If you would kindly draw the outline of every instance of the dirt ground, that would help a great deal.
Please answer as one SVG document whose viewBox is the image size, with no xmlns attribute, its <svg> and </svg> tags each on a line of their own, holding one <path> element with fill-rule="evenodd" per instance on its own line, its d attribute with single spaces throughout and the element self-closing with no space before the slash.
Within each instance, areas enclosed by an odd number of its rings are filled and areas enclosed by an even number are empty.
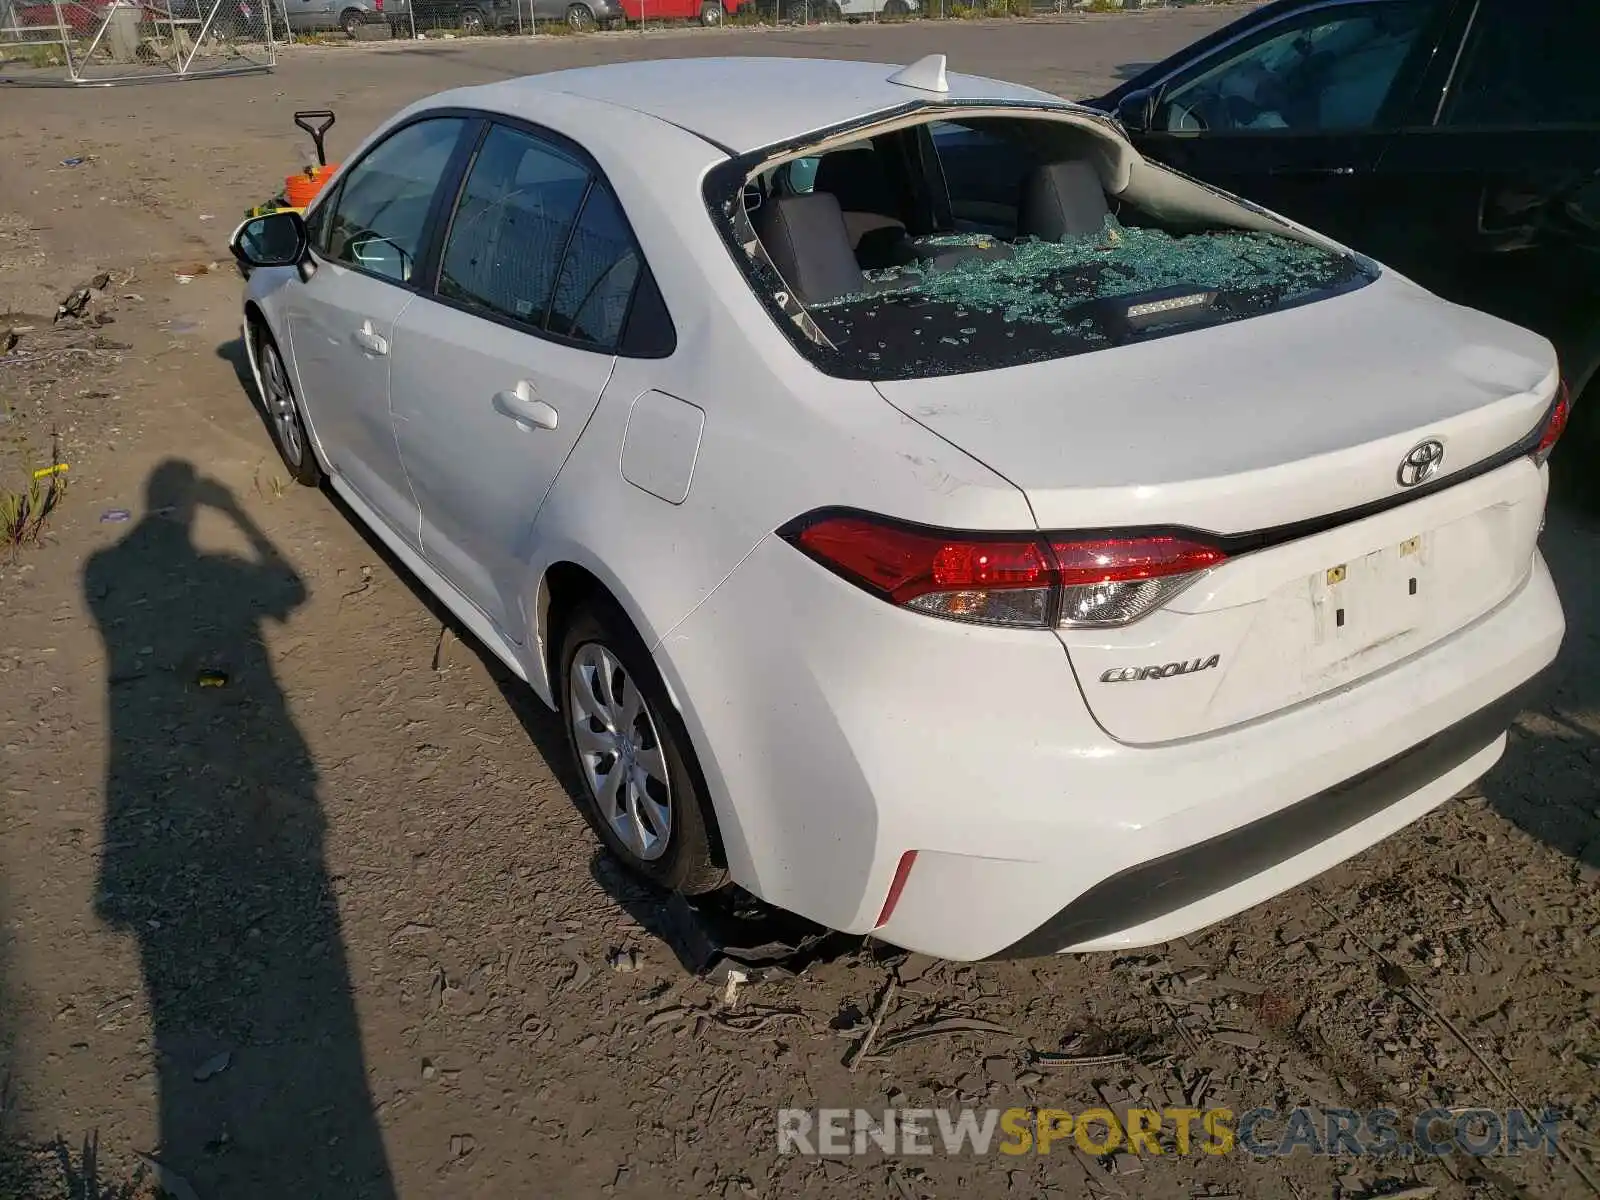
<svg viewBox="0 0 1600 1200">
<path fill-rule="evenodd" d="M 1555 511 L 1544 539 L 1571 627 L 1549 704 L 1519 719 L 1508 755 L 1479 788 L 1353 862 L 1227 925 L 1144 954 L 963 966 L 855 950 L 736 994 L 685 973 L 659 937 L 661 907 L 601 860 L 557 770 L 558 726 L 441 617 L 330 496 L 288 485 L 239 374 L 238 294 L 223 242 L 243 208 L 268 197 L 306 149 L 290 111 L 327 105 L 340 113 L 331 144 L 344 149 L 402 103 L 447 86 L 608 59 L 703 53 L 838 55 L 902 62 L 942 49 L 956 66 L 1083 96 L 1220 23 L 1225 13 L 1184 10 L 1050 21 L 497 40 L 288 50 L 273 76 L 118 90 L 0 90 L 0 330 L 23 328 L 0 368 L 0 485 L 13 489 L 57 457 L 70 482 L 45 538 L 0 571 L 0 1196 L 113 1196 L 158 1158 L 172 1195 L 201 1197 L 864 1196 L 1360 1197 L 1431 1186 L 1441 1198 L 1589 1196 L 1600 1173 L 1596 1067 L 1600 1062 L 1600 698 L 1595 520 Z M 778 1154 L 776 1107 L 1120 1106 L 1129 1095 L 1157 1105 L 1556 1108 L 1566 1157 L 1418 1159 L 1043 1156 L 814 1158 Z M 102 271 L 111 279 L 81 319 L 51 323 L 59 300 Z M 900 980 L 870 1055 L 847 1068 L 892 973 Z"/>
</svg>

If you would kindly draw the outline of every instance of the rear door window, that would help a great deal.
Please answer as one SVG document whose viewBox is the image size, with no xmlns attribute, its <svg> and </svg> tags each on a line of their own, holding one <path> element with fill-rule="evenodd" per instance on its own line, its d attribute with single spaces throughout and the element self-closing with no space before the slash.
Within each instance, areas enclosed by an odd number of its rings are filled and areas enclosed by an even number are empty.
<svg viewBox="0 0 1600 1200">
<path fill-rule="evenodd" d="M 619 204 L 608 187 L 597 183 L 590 191 L 564 256 L 548 321 L 548 331 L 588 344 L 605 348 L 614 347 L 621 335 L 642 263 Z"/>
<path fill-rule="evenodd" d="M 494 124 L 476 154 L 461 191 L 443 249 L 437 290 L 440 298 L 488 317 L 599 352 L 658 357 L 669 352 L 676 339 L 658 289 L 639 286 L 650 278 L 638 242 L 614 192 L 587 156 L 555 137 Z M 636 315 L 636 293 L 645 292 L 644 317 Z"/>
<path fill-rule="evenodd" d="M 1600 123 L 1600 69 L 1595 60 L 1600 51 L 1600 4 L 1590 0 L 1515 4 L 1502 0 L 1484 0 L 1474 18 L 1442 122 L 1452 127 L 1513 128 Z"/>
<path fill-rule="evenodd" d="M 592 180 L 587 168 L 547 143 L 518 130 L 495 125 L 481 146 L 465 183 L 443 253 L 438 290 L 443 297 L 500 317 L 543 328 L 563 254 Z"/>
</svg>

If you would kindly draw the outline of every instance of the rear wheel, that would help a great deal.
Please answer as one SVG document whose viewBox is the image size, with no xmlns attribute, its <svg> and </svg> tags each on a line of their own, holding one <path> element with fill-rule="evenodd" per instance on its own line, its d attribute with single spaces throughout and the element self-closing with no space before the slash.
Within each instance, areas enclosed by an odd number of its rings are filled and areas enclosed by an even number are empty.
<svg viewBox="0 0 1600 1200">
<path fill-rule="evenodd" d="M 686 732 L 642 641 L 613 603 L 594 602 L 575 613 L 563 635 L 559 662 L 562 709 L 569 749 L 582 784 L 584 814 L 609 851 L 633 872 L 660 887 L 695 894 L 716 890 L 727 882 L 726 870 L 714 860 L 715 828 L 701 775 Z"/>
<path fill-rule="evenodd" d="M 702 25 L 708 27 L 720 25 L 723 21 L 724 11 L 722 5 L 714 0 L 708 0 L 702 6 L 700 12 L 700 21 Z"/>
<path fill-rule="evenodd" d="M 340 20 L 340 26 L 344 33 L 352 39 L 359 38 L 364 22 L 363 14 L 358 9 L 349 9 L 342 14 Z"/>
<path fill-rule="evenodd" d="M 576 32 L 590 32 L 596 27 L 596 21 L 593 11 L 584 4 L 573 4 L 566 9 L 566 22 L 569 28 Z"/>
<path fill-rule="evenodd" d="M 462 11 L 460 18 L 460 26 L 463 33 L 469 36 L 483 35 L 486 26 L 484 16 L 478 9 L 468 8 Z"/>
</svg>

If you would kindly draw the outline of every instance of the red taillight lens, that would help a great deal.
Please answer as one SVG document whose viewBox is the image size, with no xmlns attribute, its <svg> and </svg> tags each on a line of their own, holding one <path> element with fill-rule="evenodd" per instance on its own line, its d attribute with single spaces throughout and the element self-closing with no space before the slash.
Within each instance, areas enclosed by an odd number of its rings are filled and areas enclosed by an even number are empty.
<svg viewBox="0 0 1600 1200">
<path fill-rule="evenodd" d="M 877 517 L 850 515 L 801 520 L 782 534 L 817 561 L 889 602 L 945 618 L 979 624 L 1044 628 L 1055 622 L 1072 626 L 1125 624 L 1163 604 L 1204 571 L 1226 560 L 1217 547 L 1174 536 L 1085 539 L 1028 535 L 977 535 L 912 528 Z"/>
<path fill-rule="evenodd" d="M 831 517 L 803 526 L 791 539 L 815 559 L 895 604 L 954 619 L 986 624 L 1042 626 L 1047 622 L 1052 580 L 1046 547 L 1035 538 L 978 539 L 911 529 L 869 517 Z"/>
<path fill-rule="evenodd" d="M 1566 428 L 1571 412 L 1570 391 L 1564 380 L 1559 383 L 1556 401 L 1551 410 L 1537 446 L 1532 455 L 1535 463 L 1541 465 L 1547 461 L 1555 445 Z"/>
</svg>

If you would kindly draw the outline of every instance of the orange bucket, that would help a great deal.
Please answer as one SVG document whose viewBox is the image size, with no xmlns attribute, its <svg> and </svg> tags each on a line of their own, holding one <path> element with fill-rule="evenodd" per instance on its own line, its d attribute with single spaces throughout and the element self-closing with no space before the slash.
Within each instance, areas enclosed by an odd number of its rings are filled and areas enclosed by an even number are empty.
<svg viewBox="0 0 1600 1200">
<path fill-rule="evenodd" d="M 286 177 L 284 194 L 289 207 L 304 208 L 318 195 L 328 180 L 338 168 L 338 164 L 328 164 L 309 168 Z"/>
</svg>

